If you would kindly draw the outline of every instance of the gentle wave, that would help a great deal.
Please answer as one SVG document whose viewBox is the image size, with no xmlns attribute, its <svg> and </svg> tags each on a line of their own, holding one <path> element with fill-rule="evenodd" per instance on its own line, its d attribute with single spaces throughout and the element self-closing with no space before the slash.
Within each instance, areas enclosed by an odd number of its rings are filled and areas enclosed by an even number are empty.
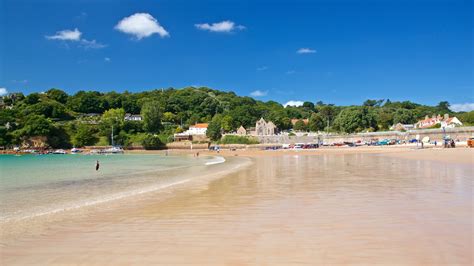
<svg viewBox="0 0 474 266">
<path fill-rule="evenodd" d="M 90 200 L 77 202 L 76 203 L 63 206 L 35 212 L 23 215 L 18 215 L 18 211 L 15 215 L 10 216 L 6 216 L 0 217 L 0 223 L 4 223 L 14 221 L 18 221 L 22 220 L 29 219 L 41 216 L 50 215 L 58 213 L 95 205 L 134 196 L 157 191 L 163 189 L 171 187 L 177 185 L 185 183 L 193 179 L 194 178 L 190 178 L 167 184 L 158 184 L 150 186 L 143 188 L 131 190 L 113 194 L 97 199 Z M 226 162 L 225 158 L 218 156 L 214 156 L 211 160 L 205 163 L 206 166 L 213 165 L 221 164 Z M 229 169 L 226 169 L 231 171 L 239 168 L 247 164 L 245 163 L 240 163 Z"/>
<path fill-rule="evenodd" d="M 6 222 L 22 220 L 36 217 L 40 216 L 53 214 L 61 212 L 66 211 L 77 209 L 94 205 L 108 202 L 142 194 L 152 192 L 187 182 L 192 179 L 186 179 L 180 181 L 168 184 L 162 185 L 153 186 L 145 188 L 128 191 L 115 194 L 99 199 L 84 202 L 63 207 L 30 214 L 18 217 L 4 217 L 0 218 L 0 222 Z"/>
<path fill-rule="evenodd" d="M 214 159 L 210 161 L 205 163 L 205 165 L 211 165 L 223 163 L 226 161 L 224 157 L 218 156 L 214 156 Z"/>
</svg>

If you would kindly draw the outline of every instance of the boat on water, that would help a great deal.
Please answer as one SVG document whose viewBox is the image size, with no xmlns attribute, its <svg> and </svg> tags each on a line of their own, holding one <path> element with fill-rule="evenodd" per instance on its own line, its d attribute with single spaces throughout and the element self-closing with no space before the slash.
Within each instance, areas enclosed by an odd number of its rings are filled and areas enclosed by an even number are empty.
<svg viewBox="0 0 474 266">
<path fill-rule="evenodd" d="M 82 153 L 83 151 L 77 148 L 72 148 L 71 151 L 72 154 Z"/>
<path fill-rule="evenodd" d="M 117 154 L 124 153 L 124 151 L 121 147 L 117 146 L 113 146 L 113 147 L 106 149 L 104 149 L 104 153 Z"/>
<path fill-rule="evenodd" d="M 90 154 L 120 154 L 124 153 L 124 151 L 121 147 L 117 146 L 112 146 L 111 148 L 101 149 L 95 149 L 90 151 Z"/>
<path fill-rule="evenodd" d="M 66 154 L 68 153 L 64 150 L 62 149 L 59 149 L 55 150 L 51 153 L 54 154 Z"/>
<path fill-rule="evenodd" d="M 112 146 L 110 148 L 102 149 L 91 150 L 90 153 L 91 154 L 120 154 L 124 153 L 124 152 L 123 148 L 114 144 L 114 129 L 112 125 L 111 142 Z"/>
</svg>

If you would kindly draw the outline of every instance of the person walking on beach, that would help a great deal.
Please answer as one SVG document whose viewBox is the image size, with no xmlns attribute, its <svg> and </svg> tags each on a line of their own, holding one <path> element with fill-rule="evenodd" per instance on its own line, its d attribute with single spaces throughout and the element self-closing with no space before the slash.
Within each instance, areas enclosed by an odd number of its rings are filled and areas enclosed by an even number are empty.
<svg viewBox="0 0 474 266">
<path fill-rule="evenodd" d="M 96 162 L 95 170 L 98 171 L 100 167 L 100 164 L 98 159 Z"/>
</svg>

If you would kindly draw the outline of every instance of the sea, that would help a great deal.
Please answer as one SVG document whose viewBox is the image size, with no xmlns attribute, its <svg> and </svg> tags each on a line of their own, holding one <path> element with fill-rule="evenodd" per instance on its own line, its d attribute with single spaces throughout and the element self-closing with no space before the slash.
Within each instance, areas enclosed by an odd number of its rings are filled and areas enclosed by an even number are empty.
<svg viewBox="0 0 474 266">
<path fill-rule="evenodd" d="M 0 222 L 6 222 L 25 219 L 83 207 L 163 189 L 178 184 L 186 182 L 195 177 L 200 173 L 204 173 L 211 165 L 225 162 L 224 158 L 216 156 L 203 156 L 199 157 L 185 156 L 141 155 L 132 154 L 114 155 L 93 155 L 71 154 L 64 155 L 50 154 L 48 155 L 0 155 Z M 99 171 L 95 170 L 97 160 L 100 164 Z"/>
</svg>

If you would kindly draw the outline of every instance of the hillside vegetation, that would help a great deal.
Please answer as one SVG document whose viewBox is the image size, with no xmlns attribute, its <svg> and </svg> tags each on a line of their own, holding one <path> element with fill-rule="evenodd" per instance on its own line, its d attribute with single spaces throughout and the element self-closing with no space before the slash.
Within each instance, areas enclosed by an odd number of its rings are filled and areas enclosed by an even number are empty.
<svg viewBox="0 0 474 266">
<path fill-rule="evenodd" d="M 38 137 L 45 140 L 45 145 L 54 148 L 82 147 L 88 145 L 110 145 L 113 127 L 115 143 L 123 146 L 140 145 L 159 147 L 164 143 L 171 141 L 173 133 L 180 132 L 198 122 L 209 122 L 208 136 L 213 140 L 219 140 L 222 133 L 235 131 L 241 125 L 247 128 L 254 126 L 256 121 L 261 117 L 271 121 L 281 130 L 293 129 L 291 119 L 310 119 L 307 125 L 301 120 L 294 125 L 294 130 L 307 131 L 353 132 L 386 130 L 394 123 L 413 123 L 427 115 L 448 113 L 458 115 L 465 124 L 474 124 L 473 112 L 456 114 L 451 111 L 447 102 L 441 102 L 435 106 L 427 106 L 407 101 L 403 102 L 392 102 L 388 100 L 368 100 L 359 106 L 338 106 L 321 102 L 306 102 L 300 107 L 284 106 L 274 101 L 262 102 L 249 97 L 239 96 L 232 92 L 221 91 L 203 87 L 199 88 L 189 87 L 181 89 L 171 88 L 134 93 L 128 92 L 119 93 L 115 92 L 80 91 L 70 96 L 60 89 L 51 89 L 43 93 L 33 93 L 26 96 L 20 93 L 11 94 L 3 97 L 3 105 L 0 111 L 0 146 L 7 147 L 24 144 Z M 124 121 L 125 113 L 142 115 L 144 121 Z"/>
</svg>

